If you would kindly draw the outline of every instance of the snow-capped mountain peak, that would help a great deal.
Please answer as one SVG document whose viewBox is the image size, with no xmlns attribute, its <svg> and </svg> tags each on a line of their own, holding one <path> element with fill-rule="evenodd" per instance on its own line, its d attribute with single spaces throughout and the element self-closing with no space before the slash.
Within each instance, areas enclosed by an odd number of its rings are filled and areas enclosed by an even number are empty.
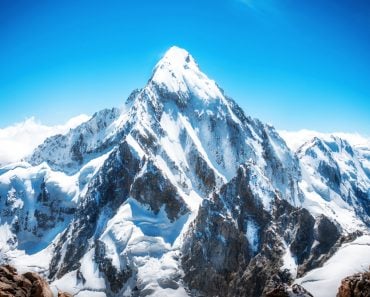
<svg viewBox="0 0 370 297">
<path fill-rule="evenodd" d="M 165 54 L 163 58 L 159 61 L 154 69 L 151 82 L 160 87 L 165 89 L 170 93 L 176 93 L 187 99 L 194 96 L 206 100 L 219 98 L 223 98 L 222 92 L 215 82 L 207 77 L 204 73 L 202 73 L 193 57 L 185 50 L 173 45 Z"/>
<path fill-rule="evenodd" d="M 322 264 L 343 241 L 346 234 L 360 228 L 365 231 L 369 216 L 368 168 L 362 164 L 370 158 L 367 150 L 360 154 L 339 138 L 313 139 L 294 154 L 273 127 L 246 116 L 236 102 L 225 96 L 216 83 L 205 75 L 188 51 L 172 46 L 157 64 L 147 85 L 131 94 L 123 109 L 106 109 L 96 113 L 86 122 L 64 134 L 47 138 L 23 164 L 16 164 L 0 169 L 0 261 L 13 263 L 17 267 L 37 267 L 57 288 L 80 297 L 96 295 L 106 297 L 133 296 L 197 296 L 189 292 L 199 292 L 203 296 L 262 296 L 278 282 L 287 282 Z"/>
</svg>

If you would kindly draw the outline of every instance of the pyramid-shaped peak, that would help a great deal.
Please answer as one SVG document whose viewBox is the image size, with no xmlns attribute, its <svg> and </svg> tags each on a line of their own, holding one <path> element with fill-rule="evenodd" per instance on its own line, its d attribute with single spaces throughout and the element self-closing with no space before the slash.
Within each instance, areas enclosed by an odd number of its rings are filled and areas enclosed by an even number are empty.
<svg viewBox="0 0 370 297">
<path fill-rule="evenodd" d="M 165 59 L 171 59 L 169 60 L 176 59 L 187 59 L 190 55 L 188 51 L 184 49 L 177 46 L 171 46 L 167 51 L 164 56 Z"/>
<path fill-rule="evenodd" d="M 191 94 L 202 99 L 214 99 L 223 97 L 222 93 L 215 82 L 207 77 L 204 73 L 201 72 L 198 65 L 188 51 L 177 46 L 173 46 L 167 50 L 167 51 L 161 60 L 157 63 L 152 76 L 151 81 L 158 85 L 166 88 L 170 92 L 174 93 Z"/>
<path fill-rule="evenodd" d="M 199 70 L 197 64 L 194 59 L 187 50 L 184 49 L 176 46 L 171 46 L 173 47 L 169 48 L 163 57 L 158 63 L 156 68 L 157 70 L 160 66 L 163 70 L 163 68 L 171 68 L 172 71 L 180 70 L 184 68 L 188 68 L 191 67 L 191 68 Z"/>
</svg>

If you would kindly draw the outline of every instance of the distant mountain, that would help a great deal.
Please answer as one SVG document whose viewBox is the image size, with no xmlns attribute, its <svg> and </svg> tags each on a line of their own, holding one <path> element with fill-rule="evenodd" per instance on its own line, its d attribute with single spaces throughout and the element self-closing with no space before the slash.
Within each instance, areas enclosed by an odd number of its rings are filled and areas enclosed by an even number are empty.
<svg viewBox="0 0 370 297">
<path fill-rule="evenodd" d="M 80 296 L 263 296 L 280 284 L 288 284 L 325 263 L 343 244 L 369 232 L 369 168 L 363 160 L 369 160 L 366 147 L 359 149 L 338 138 L 328 141 L 317 138 L 305 143 L 298 151 L 292 151 L 274 128 L 248 116 L 215 82 L 202 73 L 192 56 L 183 49 L 172 47 L 158 63 L 145 87 L 132 93 L 122 109 L 108 109 L 96 113 L 90 119 L 64 134 L 48 137 L 24 162 L 8 165 L 0 169 L 0 262 L 10 263 L 22 271 L 31 269 L 50 279 L 51 287 Z"/>
<path fill-rule="evenodd" d="M 69 120 L 63 125 L 50 126 L 44 125 L 39 122 L 33 117 L 27 119 L 22 122 L 3 128 L 0 128 L 0 166 L 3 166 L 20 161 L 29 154 L 48 137 L 58 134 L 65 134 L 71 129 L 76 127 L 90 118 L 86 115 L 79 115 Z"/>
</svg>

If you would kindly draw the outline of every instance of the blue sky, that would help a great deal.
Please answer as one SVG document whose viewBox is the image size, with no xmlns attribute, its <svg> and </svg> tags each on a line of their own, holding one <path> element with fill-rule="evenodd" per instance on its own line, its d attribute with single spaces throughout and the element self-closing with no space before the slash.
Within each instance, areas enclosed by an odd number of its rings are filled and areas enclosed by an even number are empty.
<svg viewBox="0 0 370 297">
<path fill-rule="evenodd" d="M 145 84 L 155 63 L 170 46 L 175 45 L 185 48 L 193 55 L 207 75 L 216 80 L 223 89 L 240 104 L 247 114 L 273 124 L 279 129 L 296 130 L 304 128 L 328 132 L 338 131 L 357 132 L 370 135 L 370 2 L 366 0 L 246 0 L 128 1 L 96 1 L 88 0 L 43 1 L 1 0 L 0 5 L 0 128 L 33 116 L 50 125 L 64 122 L 73 116 L 83 113 L 91 114 L 105 107 L 121 106 L 131 91 Z"/>
</svg>

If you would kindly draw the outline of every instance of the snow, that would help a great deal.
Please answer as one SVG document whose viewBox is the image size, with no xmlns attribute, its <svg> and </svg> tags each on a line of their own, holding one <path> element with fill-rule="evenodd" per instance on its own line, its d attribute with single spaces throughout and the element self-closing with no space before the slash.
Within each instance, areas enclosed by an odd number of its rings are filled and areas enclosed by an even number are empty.
<svg viewBox="0 0 370 297">
<path fill-rule="evenodd" d="M 108 221 L 106 230 L 102 235 L 100 239 L 104 242 L 108 250 L 107 254 L 113 261 L 114 265 L 118 266 L 123 263 L 134 265 L 137 270 L 137 285 L 142 289 L 154 289 L 153 296 L 188 296 L 182 286 L 171 281 L 175 278 L 179 272 L 178 253 L 179 244 L 174 241 L 179 238 L 184 230 L 184 226 L 188 225 L 189 216 L 184 216 L 174 222 L 170 222 L 163 208 L 159 213 L 155 214 L 144 205 L 131 198 L 129 198 L 120 208 L 112 219 Z M 126 288 L 126 294 L 122 296 L 129 296 L 130 288 Z M 166 287 L 167 282 L 171 284 L 171 288 Z"/>
<path fill-rule="evenodd" d="M 272 202 L 275 195 L 276 195 L 274 190 L 270 182 L 259 167 L 254 165 L 253 163 L 249 168 L 248 166 L 249 172 L 249 184 L 251 189 L 256 197 L 258 197 L 259 201 L 261 201 L 265 210 L 270 211 L 271 209 L 271 202 Z"/>
<path fill-rule="evenodd" d="M 120 208 L 117 213 L 107 224 L 107 230 L 102 234 L 102 239 L 109 237 L 111 237 L 114 243 L 121 242 L 121 247 L 130 247 L 131 252 L 136 251 L 140 254 L 143 252 L 148 252 L 154 248 L 154 246 L 144 251 L 138 244 L 137 238 L 139 238 L 145 242 L 139 245 L 146 245 L 149 237 L 155 238 L 155 241 L 158 246 L 162 246 L 164 250 L 170 249 L 175 240 L 180 233 L 187 219 L 186 215 L 171 223 L 162 207 L 158 214 L 154 214 L 147 206 L 143 205 L 130 197 Z M 136 245 L 129 243 L 133 240 L 135 240 Z M 122 230 L 128 230 L 123 233 L 122 235 Z"/>
<path fill-rule="evenodd" d="M 69 272 L 61 278 L 51 283 L 51 287 L 55 292 L 55 289 L 73 294 L 75 296 L 91 296 L 89 292 L 100 291 L 105 291 L 105 284 L 104 280 L 100 275 L 97 265 L 93 259 L 94 257 L 94 250 L 90 249 L 84 256 L 81 261 L 80 271 L 86 282 L 82 284 L 82 280 L 77 280 L 77 272 L 75 271 Z M 104 295 L 100 292 L 101 296 L 106 296 Z"/>
<path fill-rule="evenodd" d="M 87 192 L 88 188 L 89 182 L 97 173 L 109 156 L 112 153 L 113 149 L 112 150 L 94 159 L 93 159 L 81 168 L 79 172 L 78 172 L 73 176 L 71 176 L 71 183 L 73 179 L 75 185 L 78 185 L 79 190 L 78 190 L 74 196 L 73 201 L 73 202 L 78 203 L 81 197 L 85 196 Z"/>
<path fill-rule="evenodd" d="M 314 215 L 323 214 L 340 224 L 346 232 L 353 232 L 359 229 L 365 231 L 368 229 L 358 214 L 359 210 L 361 206 L 357 202 L 357 198 L 353 193 L 353 185 L 361 189 L 366 193 L 370 187 L 370 180 L 361 162 L 361 156 L 355 148 L 349 146 L 348 142 L 337 137 L 331 135 L 323 139 L 317 137 L 301 146 L 297 153 L 301 166 L 302 180 L 300 183 L 300 187 L 305 196 L 302 206 L 306 208 Z M 319 171 L 321 163 L 337 170 L 340 175 L 340 187 L 337 189 L 330 185 L 326 179 L 330 178 Z"/>
<path fill-rule="evenodd" d="M 189 209 L 193 211 L 197 211 L 203 199 L 204 198 L 200 197 L 198 193 L 192 189 L 186 193 L 185 193 L 181 187 L 177 187 L 177 190 L 180 195 L 180 196 L 185 202 L 189 208 Z M 170 180 L 173 185 L 179 184 L 181 181 L 179 180 L 180 176 L 175 176 L 161 156 L 157 156 L 155 161 L 156 165 L 160 168 L 163 174 Z"/>
<path fill-rule="evenodd" d="M 251 248 L 253 252 L 257 252 L 258 251 L 259 237 L 259 229 L 256 223 L 252 220 L 248 220 L 246 226 L 246 237 Z"/>
<path fill-rule="evenodd" d="M 334 194 L 331 200 L 327 201 L 318 193 L 314 189 L 306 180 L 301 180 L 300 187 L 303 192 L 305 196 L 305 199 L 302 206 L 310 211 L 312 215 L 317 216 L 323 214 L 332 220 L 337 222 L 348 232 L 354 232 L 358 230 L 367 230 L 367 228 L 361 220 L 357 216 L 352 206 L 345 203 L 341 198 Z M 328 189 L 327 187 L 324 189 Z"/>
<path fill-rule="evenodd" d="M 179 272 L 179 265 L 176 259 L 179 255 L 176 251 L 165 254 L 165 255 L 160 258 L 156 258 L 140 257 L 135 260 L 137 267 L 139 267 L 138 274 L 139 284 L 142 289 L 149 290 L 153 290 L 153 294 L 150 294 L 150 296 L 161 297 L 168 297 L 172 296 L 179 297 L 187 297 L 188 295 L 183 287 L 179 285 L 172 280 L 178 276 Z"/>
<path fill-rule="evenodd" d="M 326 297 L 335 297 L 342 279 L 355 273 L 367 271 L 370 264 L 370 235 L 365 235 L 350 243 L 345 244 L 325 263 L 323 267 L 315 269 L 309 272 L 301 278 L 296 280 L 296 283 L 300 284 L 315 296 Z"/>
<path fill-rule="evenodd" d="M 189 166 L 186 159 L 185 154 L 182 147 L 179 139 L 180 133 L 183 127 L 181 122 L 179 118 L 175 121 L 168 113 L 163 113 L 161 120 L 161 126 L 165 129 L 166 133 L 166 137 L 161 137 L 161 147 L 165 150 L 166 154 L 170 157 L 171 160 L 175 161 L 175 164 L 180 167 L 184 167 L 188 168 Z"/>
<path fill-rule="evenodd" d="M 23 273 L 30 271 L 30 270 L 38 273 L 44 276 L 46 276 L 48 272 L 49 266 L 52 256 L 53 248 L 52 244 L 46 248 L 35 254 L 31 255 L 26 254 L 25 252 L 20 250 L 14 249 L 6 251 L 5 256 L 9 263 L 17 268 L 18 272 Z M 1 250 L 0 253 L 1 255 Z"/>
<path fill-rule="evenodd" d="M 18 181 L 23 183 L 27 194 L 25 197 L 28 199 L 28 203 L 31 204 L 33 203 L 35 192 L 35 187 L 34 182 L 38 179 L 43 178 L 50 187 L 54 187 L 58 188 L 61 192 L 65 193 L 66 197 L 74 197 L 77 192 L 78 176 L 71 176 L 64 174 L 66 173 L 51 170 L 47 163 L 43 163 L 35 167 L 25 166 L 21 166 L 9 167 L 10 169 L 4 172 L 0 176 L 0 184 L 12 184 L 12 181 L 16 178 Z"/>
<path fill-rule="evenodd" d="M 287 269 L 290 273 L 291 274 L 293 279 L 296 278 L 297 274 L 298 267 L 296 259 L 292 254 L 289 247 L 285 242 L 283 242 L 285 250 L 285 252 L 282 259 L 283 260 L 283 264 L 281 268 L 281 270 L 283 270 Z"/>
<path fill-rule="evenodd" d="M 36 148 L 30 156 L 27 156 L 27 161 L 33 165 L 38 165 L 46 161 L 52 169 L 58 171 L 63 171 L 69 175 L 73 175 L 78 172 L 85 163 L 98 156 L 95 152 L 100 147 L 100 154 L 109 151 L 120 140 L 116 136 L 120 134 L 122 127 L 117 128 L 117 121 L 123 121 L 121 112 L 125 112 L 125 110 L 114 109 L 105 109 L 96 113 L 87 121 L 73 129 L 63 135 L 59 134 L 46 139 L 43 143 Z"/>
<path fill-rule="evenodd" d="M 198 66 L 192 56 L 185 50 L 175 46 L 170 48 L 156 66 L 152 77 L 152 81 L 158 84 L 166 87 L 169 92 L 176 93 L 181 93 L 185 94 L 190 93 L 201 99 L 206 100 L 222 98 L 223 96 L 216 83 L 208 78 L 205 74 L 200 71 Z"/>
<path fill-rule="evenodd" d="M 185 117 L 180 114 L 179 116 L 181 121 L 187 132 L 196 146 L 198 150 L 210 168 L 214 170 L 215 173 L 219 176 L 225 181 L 227 180 L 225 176 L 224 176 L 218 171 L 210 160 L 209 161 L 208 155 L 205 150 L 202 144 L 193 128 L 186 117 Z"/>
<path fill-rule="evenodd" d="M 126 138 L 127 143 L 137 152 L 139 158 L 141 159 L 146 154 L 137 142 L 132 136 L 130 133 Z"/>
<path fill-rule="evenodd" d="M 106 297 L 106 294 L 103 292 L 97 292 L 87 289 L 85 289 L 80 291 L 73 296 L 78 297 Z"/>
</svg>

